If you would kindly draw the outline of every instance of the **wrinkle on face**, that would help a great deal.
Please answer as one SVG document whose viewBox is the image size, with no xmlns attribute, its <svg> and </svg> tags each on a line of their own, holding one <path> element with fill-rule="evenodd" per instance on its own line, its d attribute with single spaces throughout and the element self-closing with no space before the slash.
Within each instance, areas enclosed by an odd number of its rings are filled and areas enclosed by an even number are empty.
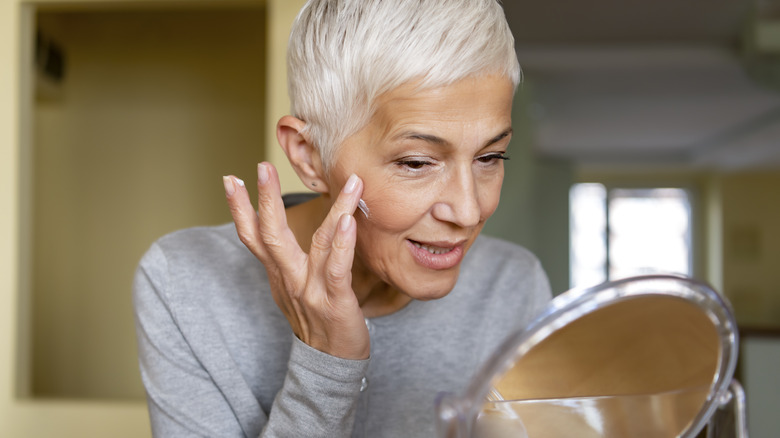
<svg viewBox="0 0 780 438">
<path fill-rule="evenodd" d="M 365 188 L 362 197 L 371 211 L 369 219 L 356 214 L 358 238 L 352 285 L 359 296 L 382 289 L 419 299 L 439 298 L 452 290 L 458 275 L 458 268 L 443 272 L 420 268 L 409 255 L 408 241 L 437 242 L 464 242 L 467 250 L 497 206 L 503 179 L 503 163 L 487 166 L 475 159 L 482 154 L 505 151 L 511 134 L 511 110 L 513 87 L 509 79 L 498 76 L 479 76 L 465 79 L 445 87 L 421 90 L 414 83 L 402 85 L 377 99 L 376 111 L 367 125 L 340 145 L 328 176 L 330 187 L 341 188 L 352 172 L 363 178 Z M 417 157 L 437 163 L 421 173 L 409 172 L 398 161 L 409 157 Z M 459 223 L 458 216 L 478 219 Z"/>
</svg>

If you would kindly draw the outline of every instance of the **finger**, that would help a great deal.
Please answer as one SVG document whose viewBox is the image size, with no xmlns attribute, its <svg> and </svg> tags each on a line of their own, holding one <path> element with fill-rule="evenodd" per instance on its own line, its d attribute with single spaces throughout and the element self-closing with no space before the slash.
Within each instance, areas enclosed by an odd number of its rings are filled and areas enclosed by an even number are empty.
<svg viewBox="0 0 780 438">
<path fill-rule="evenodd" d="M 356 222 L 351 214 L 343 214 L 339 219 L 337 228 L 326 264 L 325 269 L 325 275 L 328 292 L 333 296 L 340 297 L 355 298 L 352 288 L 351 281 L 351 271 L 354 258 L 354 254 L 356 239 Z"/>
<path fill-rule="evenodd" d="M 255 256 L 262 260 L 267 257 L 259 238 L 259 223 L 257 214 L 250 201 L 248 192 L 243 181 L 235 176 L 223 176 L 223 183 L 229 208 L 240 240 Z"/>
<path fill-rule="evenodd" d="M 283 273 L 289 273 L 293 270 L 299 271 L 305 268 L 305 254 L 301 249 L 292 231 L 288 226 L 285 208 L 283 203 L 278 175 L 274 166 L 269 163 L 258 163 L 258 203 L 259 239 L 264 251 L 270 258 L 269 262 L 276 264 Z"/>
<path fill-rule="evenodd" d="M 357 175 L 352 174 L 342 189 L 322 224 L 314 234 L 309 255 L 313 263 L 320 265 L 325 262 L 330 251 L 339 220 L 345 214 L 351 215 L 356 210 L 363 188 L 363 182 Z"/>
</svg>

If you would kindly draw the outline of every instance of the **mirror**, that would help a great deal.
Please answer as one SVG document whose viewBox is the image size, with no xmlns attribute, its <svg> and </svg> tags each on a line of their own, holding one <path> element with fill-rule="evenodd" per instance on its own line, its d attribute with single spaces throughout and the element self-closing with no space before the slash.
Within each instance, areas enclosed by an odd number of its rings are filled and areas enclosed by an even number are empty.
<svg viewBox="0 0 780 438">
<path fill-rule="evenodd" d="M 552 301 L 545 312 L 527 328 L 510 336 L 477 376 L 465 395 L 443 397 L 438 406 L 441 436 L 452 437 L 623 437 L 627 436 L 660 437 L 693 436 L 702 430 L 726 393 L 736 362 L 736 325 L 728 303 L 708 286 L 677 276 L 646 276 L 621 280 L 584 290 L 569 291 Z"/>
</svg>

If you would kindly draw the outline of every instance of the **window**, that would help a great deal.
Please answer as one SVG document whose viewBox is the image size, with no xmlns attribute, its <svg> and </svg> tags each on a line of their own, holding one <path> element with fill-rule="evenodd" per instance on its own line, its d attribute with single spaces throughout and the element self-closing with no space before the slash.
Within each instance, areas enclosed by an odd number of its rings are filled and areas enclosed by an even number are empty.
<svg viewBox="0 0 780 438">
<path fill-rule="evenodd" d="M 686 190 L 679 188 L 612 188 L 596 183 L 582 183 L 573 186 L 570 193 L 571 273 L 571 285 L 578 287 L 592 286 L 602 282 L 630 276 L 654 273 L 674 273 L 692 275 L 691 212 L 690 197 Z"/>
</svg>

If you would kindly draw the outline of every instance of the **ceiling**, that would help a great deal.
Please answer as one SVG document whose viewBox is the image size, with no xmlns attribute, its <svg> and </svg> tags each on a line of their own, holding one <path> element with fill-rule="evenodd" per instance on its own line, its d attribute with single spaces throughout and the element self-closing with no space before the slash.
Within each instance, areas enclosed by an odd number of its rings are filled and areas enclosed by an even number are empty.
<svg viewBox="0 0 780 438">
<path fill-rule="evenodd" d="M 585 2 L 578 0 L 504 0 L 504 6 L 516 39 L 519 59 L 525 75 L 524 90 L 532 100 L 531 115 L 536 119 L 535 146 L 542 155 L 574 160 L 579 163 L 649 163 L 734 170 L 770 167 L 780 168 L 780 91 L 759 84 L 748 74 L 743 47 L 753 8 L 748 0 L 592 0 Z"/>
</svg>

